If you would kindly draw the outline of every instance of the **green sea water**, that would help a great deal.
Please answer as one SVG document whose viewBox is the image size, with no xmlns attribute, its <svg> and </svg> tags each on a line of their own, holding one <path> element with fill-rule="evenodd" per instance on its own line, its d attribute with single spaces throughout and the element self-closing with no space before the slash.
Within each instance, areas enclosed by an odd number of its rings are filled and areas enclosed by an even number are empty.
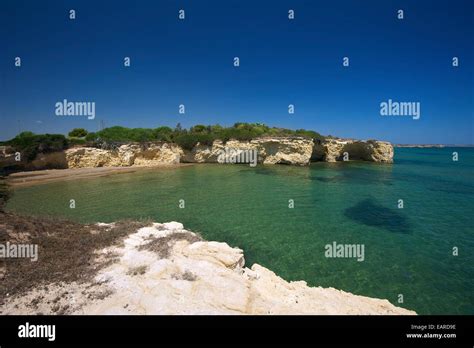
<svg viewBox="0 0 474 348">
<path fill-rule="evenodd" d="M 17 189 L 8 205 L 9 210 L 36 215 L 56 215 L 82 222 L 109 222 L 126 218 L 151 218 L 156 222 L 179 221 L 188 229 L 199 232 L 208 240 L 224 241 L 244 250 L 247 266 L 257 263 L 269 268 L 286 280 L 305 280 L 311 286 L 333 287 L 361 295 L 388 299 L 391 303 L 414 310 L 421 314 L 474 314 L 474 230 L 473 226 L 474 190 L 474 148 L 415 149 L 396 148 L 394 165 L 357 162 L 341 163 L 315 163 L 308 167 L 284 166 L 261 166 L 202 164 L 172 169 L 161 169 L 47 184 Z M 365 258 L 361 263 L 354 258 L 325 258 L 325 245 L 333 243 L 364 244 Z M 70 198 L 76 200 L 76 209 L 69 209 Z M 453 150 L 460 154 L 457 163 L 452 160 Z M 184 200 L 185 209 L 179 208 L 179 200 Z M 289 209 L 289 200 L 294 200 L 294 209 Z M 453 247 L 458 247 L 458 256 L 453 256 Z M 403 200 L 403 209 L 398 208 L 399 199 Z M 403 303 L 398 303 L 399 295 L 403 295 Z"/>
</svg>

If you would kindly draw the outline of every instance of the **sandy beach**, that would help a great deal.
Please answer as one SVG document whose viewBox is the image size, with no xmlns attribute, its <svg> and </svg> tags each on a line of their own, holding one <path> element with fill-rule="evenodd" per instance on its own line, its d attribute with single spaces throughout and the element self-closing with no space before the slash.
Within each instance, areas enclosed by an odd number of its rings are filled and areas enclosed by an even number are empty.
<svg viewBox="0 0 474 348">
<path fill-rule="evenodd" d="M 159 166 L 146 166 L 124 167 L 105 167 L 83 168 L 57 169 L 45 170 L 27 171 L 10 174 L 7 178 L 8 184 L 14 187 L 23 187 L 59 181 L 68 181 L 87 178 L 94 178 L 117 174 L 131 173 L 139 171 L 148 171 L 174 169 L 178 167 L 193 165 L 192 163 L 187 163 L 185 164 L 170 164 Z"/>
</svg>

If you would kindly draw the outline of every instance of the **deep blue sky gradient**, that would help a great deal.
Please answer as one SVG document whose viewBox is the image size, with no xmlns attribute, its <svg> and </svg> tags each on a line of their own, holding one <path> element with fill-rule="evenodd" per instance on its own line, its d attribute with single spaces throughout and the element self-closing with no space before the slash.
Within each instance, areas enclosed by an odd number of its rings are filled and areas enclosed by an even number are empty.
<svg viewBox="0 0 474 348">
<path fill-rule="evenodd" d="M 24 130 L 37 132 L 64 133 L 75 127 L 84 127 L 95 132 L 101 119 L 108 126 L 148 127 L 203 124 L 231 125 L 235 122 L 262 122 L 272 126 L 313 129 L 323 134 L 365 139 L 374 138 L 400 143 L 428 143 L 473 144 L 473 66 L 474 0 L 433 1 L 343 0 L 321 1 L 196 0 L 126 1 L 38 1 L 2 0 L 0 6 L 0 139 L 5 140 Z M 421 102 L 421 118 L 417 121 L 407 117 L 381 117 L 378 104 L 388 99 Z M 59 117 L 54 114 L 54 104 L 66 98 L 71 101 L 96 101 L 96 120 L 89 120 L 85 117 Z M 287 12 L 290 8 L 296 10 L 296 20 L 288 21 Z M 177 16 L 180 8 L 186 9 L 186 21 L 180 21 Z M 69 20 L 67 13 L 72 7 L 77 13 L 76 21 Z M 296 113 L 290 116 L 286 110 L 289 103 L 295 104 Z M 460 66 L 453 69 L 451 62 L 453 56 L 459 56 Z M 396 17 L 398 8 L 405 10 L 405 19 L 400 21 Z M 132 67 L 123 67 L 124 56 L 131 56 Z M 22 68 L 16 68 L 13 61 L 16 56 L 22 57 Z M 350 57 L 350 68 L 344 68 L 341 61 L 344 56 Z M 240 56 L 241 67 L 233 67 L 233 56 Z M 186 115 L 180 115 L 177 108 L 182 102 L 186 107 Z"/>
</svg>

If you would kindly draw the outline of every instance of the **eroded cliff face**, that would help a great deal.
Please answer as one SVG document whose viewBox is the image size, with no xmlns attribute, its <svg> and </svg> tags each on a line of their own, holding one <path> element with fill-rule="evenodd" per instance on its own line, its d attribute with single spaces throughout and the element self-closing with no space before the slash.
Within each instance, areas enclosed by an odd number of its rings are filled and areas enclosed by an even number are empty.
<svg viewBox="0 0 474 348">
<path fill-rule="evenodd" d="M 312 155 L 312 161 L 319 161 L 334 162 L 344 160 L 345 156 L 349 160 L 358 160 L 387 163 L 393 163 L 393 159 L 394 151 L 391 143 L 387 142 L 372 140 L 364 141 L 340 139 L 334 138 L 336 139 L 328 139 L 319 143 L 315 143 Z"/>
<path fill-rule="evenodd" d="M 223 155 L 222 159 L 224 163 L 232 163 L 231 157 L 240 155 L 252 151 L 256 151 L 257 159 L 257 163 L 268 164 L 278 164 L 309 165 L 313 148 L 313 140 L 302 138 L 259 138 L 248 141 L 229 140 L 224 144 L 221 140 L 214 141 L 213 146 L 199 145 L 195 146 L 192 151 L 185 151 L 184 157 L 180 160 L 183 162 L 200 163 L 217 163 L 221 154 Z"/>
<path fill-rule="evenodd" d="M 39 153 L 33 161 L 29 161 L 19 152 L 17 157 L 17 152 L 10 146 L 0 146 L 0 169 L 4 167 L 14 167 L 26 170 L 55 169 L 63 169 L 68 168 L 68 164 L 66 158 L 65 153 L 63 152 Z"/>
<path fill-rule="evenodd" d="M 212 146 L 197 144 L 191 151 L 183 149 L 176 144 L 166 143 L 130 144 L 123 145 L 113 150 L 107 150 L 90 147 L 78 147 L 55 153 L 39 154 L 32 162 L 15 162 L 14 153 L 11 148 L 5 147 L 0 151 L 0 166 L 8 166 L 15 165 L 27 170 L 48 169 L 137 166 L 152 166 L 171 165 L 181 163 L 251 163 L 254 158 L 255 163 L 272 164 L 309 165 L 311 161 L 324 161 L 328 162 L 343 161 L 345 156 L 348 160 L 358 160 L 388 163 L 392 163 L 394 151 L 391 143 L 372 140 L 364 141 L 337 139 L 328 139 L 321 142 L 299 137 L 267 137 L 244 141 L 230 140 L 225 143 L 219 140 L 214 141 Z M 255 158 L 249 157 L 251 152 L 255 154 Z"/>
<path fill-rule="evenodd" d="M 0 146 L 0 168 L 4 167 L 13 166 L 17 164 L 15 158 L 15 153 L 14 149 L 10 146 Z"/>
<path fill-rule="evenodd" d="M 166 143 L 156 144 L 153 143 L 149 144 L 129 144 L 123 145 L 115 150 L 107 150 L 88 147 L 67 149 L 65 155 L 68 167 L 69 168 L 100 167 L 125 166 L 150 166 L 172 164 L 176 164 L 180 162 L 180 158 L 183 154 L 182 149 L 177 145 Z"/>
</svg>

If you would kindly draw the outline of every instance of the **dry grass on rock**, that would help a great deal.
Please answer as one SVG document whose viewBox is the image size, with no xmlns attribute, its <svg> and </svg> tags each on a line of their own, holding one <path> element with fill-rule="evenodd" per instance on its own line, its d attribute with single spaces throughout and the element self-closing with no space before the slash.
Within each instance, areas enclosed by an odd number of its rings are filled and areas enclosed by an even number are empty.
<svg viewBox="0 0 474 348">
<path fill-rule="evenodd" d="M 97 256 L 96 250 L 116 245 L 122 245 L 124 238 L 142 227 L 149 226 L 151 222 L 122 221 L 110 226 L 85 225 L 70 221 L 53 218 L 22 216 L 10 213 L 0 212 L 0 243 L 38 244 L 38 259 L 35 263 L 28 259 L 16 258 L 0 259 L 0 305 L 6 296 L 25 292 L 39 285 L 44 285 L 55 282 L 79 282 L 91 281 L 100 269 L 114 261 L 112 254 L 101 258 Z"/>
</svg>

